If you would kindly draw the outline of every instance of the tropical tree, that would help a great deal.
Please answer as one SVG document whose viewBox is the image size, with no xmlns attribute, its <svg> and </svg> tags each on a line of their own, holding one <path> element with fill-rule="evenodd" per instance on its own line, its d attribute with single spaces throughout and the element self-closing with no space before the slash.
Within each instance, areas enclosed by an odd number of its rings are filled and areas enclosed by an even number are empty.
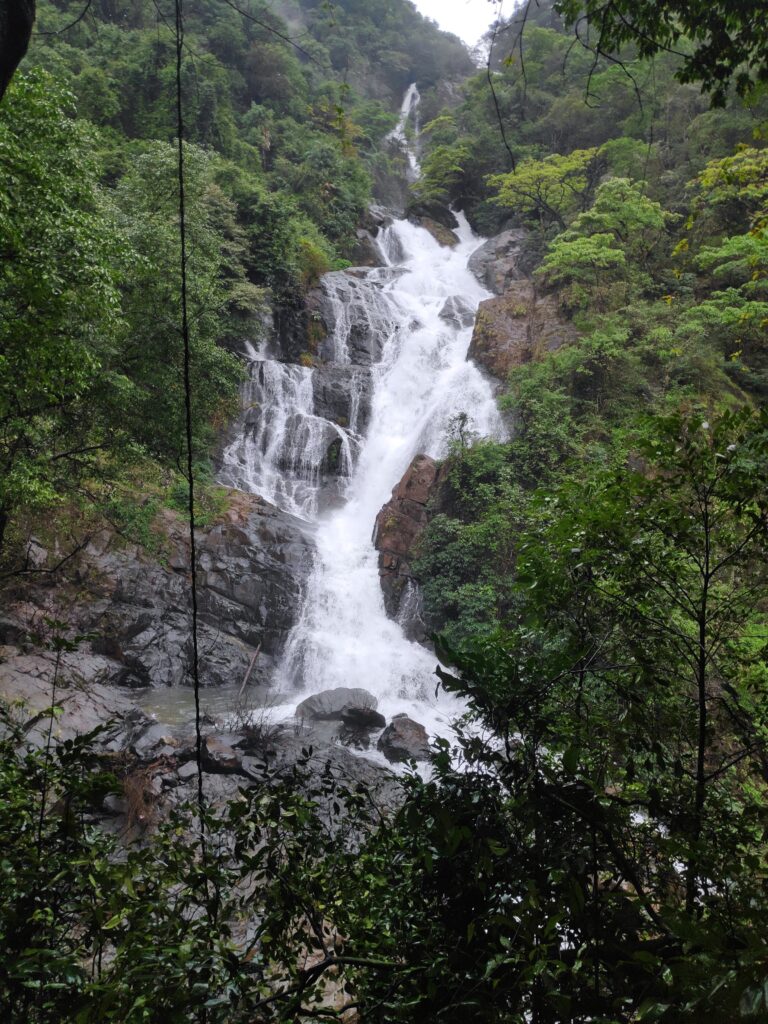
<svg viewBox="0 0 768 1024">
<path fill-rule="evenodd" d="M 496 191 L 494 202 L 511 210 L 525 221 L 531 221 L 542 228 L 553 224 L 564 231 L 568 220 L 575 214 L 584 211 L 589 205 L 605 165 L 599 149 L 593 149 L 576 150 L 566 155 L 553 154 L 541 160 L 530 159 L 521 162 L 516 171 L 508 174 L 491 176 L 487 181 Z"/>
<path fill-rule="evenodd" d="M 616 54 L 629 44 L 644 58 L 671 51 L 682 60 L 676 76 L 683 82 L 700 82 L 704 91 L 709 92 L 715 105 L 723 106 L 732 81 L 737 91 L 741 96 L 768 79 L 768 33 L 765 29 L 764 9 L 760 0 L 717 0 L 713 3 L 685 0 L 640 0 L 614 0 L 609 6 L 597 0 L 555 0 L 554 7 L 570 25 L 580 25 L 583 18 L 588 20 L 594 40 L 591 44 L 599 54 Z"/>
<path fill-rule="evenodd" d="M 85 125 L 71 116 L 72 98 L 51 76 L 39 70 L 15 81 L 0 111 L 0 250 L 0 546 L 8 520 L 20 505 L 37 509 L 55 505 L 61 492 L 74 486 L 105 439 L 99 437 L 98 410 L 92 401 L 103 366 L 113 355 L 121 325 L 118 262 L 124 240 L 98 183 L 93 139 Z"/>
<path fill-rule="evenodd" d="M 573 308 L 585 307 L 604 309 L 612 303 L 623 302 L 635 297 L 650 285 L 652 264 L 659 261 L 659 249 L 672 218 L 660 205 L 645 196 L 642 185 L 623 178 L 612 178 L 598 186 L 592 207 L 575 218 L 567 230 L 559 235 L 550 245 L 539 272 L 549 284 L 562 286 L 562 297 L 565 303 Z M 620 289 L 609 287 L 618 281 L 625 286 Z"/>
</svg>

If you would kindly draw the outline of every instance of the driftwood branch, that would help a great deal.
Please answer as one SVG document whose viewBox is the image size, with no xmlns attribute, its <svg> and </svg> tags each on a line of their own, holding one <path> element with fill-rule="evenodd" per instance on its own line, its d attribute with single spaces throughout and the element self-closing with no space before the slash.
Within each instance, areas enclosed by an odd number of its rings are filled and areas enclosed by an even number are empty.
<svg viewBox="0 0 768 1024">
<path fill-rule="evenodd" d="M 238 700 L 241 699 L 249 680 L 256 661 L 260 652 L 262 645 L 260 641 L 253 655 L 248 668 L 243 679 L 238 695 Z"/>
</svg>

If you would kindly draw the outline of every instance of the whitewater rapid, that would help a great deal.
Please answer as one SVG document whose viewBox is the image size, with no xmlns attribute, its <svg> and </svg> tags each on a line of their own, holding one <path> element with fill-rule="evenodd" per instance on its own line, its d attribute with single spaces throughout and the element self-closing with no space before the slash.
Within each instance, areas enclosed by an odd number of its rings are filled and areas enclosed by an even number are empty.
<svg viewBox="0 0 768 1024">
<path fill-rule="evenodd" d="M 400 625 L 386 615 L 372 535 L 375 518 L 417 452 L 438 458 L 445 455 L 457 415 L 466 414 L 468 428 L 479 436 L 502 435 L 503 429 L 491 388 L 474 364 L 466 359 L 472 328 L 445 319 L 446 300 L 462 310 L 465 322 L 470 320 L 480 301 L 488 295 L 467 268 L 468 258 L 481 242 L 459 214 L 459 244 L 453 248 L 439 245 L 426 230 L 402 219 L 382 231 L 379 245 L 388 264 L 402 270 L 380 289 L 395 326 L 385 341 L 380 362 L 373 369 L 373 393 L 370 425 L 346 487 L 344 504 L 318 519 L 316 562 L 306 589 L 300 616 L 291 634 L 280 671 L 284 688 L 291 686 L 314 692 L 337 686 L 362 686 L 375 694 L 385 717 L 404 711 L 411 713 L 434 733 L 458 708 L 447 696 L 435 699 L 435 655 L 421 645 L 407 640 Z"/>
</svg>

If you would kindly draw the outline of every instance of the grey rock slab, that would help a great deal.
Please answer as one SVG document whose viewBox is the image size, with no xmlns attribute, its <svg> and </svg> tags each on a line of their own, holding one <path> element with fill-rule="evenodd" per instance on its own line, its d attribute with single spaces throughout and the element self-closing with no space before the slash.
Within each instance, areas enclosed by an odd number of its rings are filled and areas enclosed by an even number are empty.
<svg viewBox="0 0 768 1024">
<path fill-rule="evenodd" d="M 527 233 L 522 229 L 510 229 L 484 242 L 469 258 L 468 268 L 487 289 L 497 295 L 501 295 L 512 281 L 519 280 L 525 276 L 520 267 L 520 258 L 522 245 Z"/>
<path fill-rule="evenodd" d="M 132 712 L 136 710 L 124 692 L 84 676 L 100 676 L 107 660 L 93 655 L 62 654 L 57 673 L 55 656 L 51 653 L 39 654 L 25 654 L 21 652 L 0 664 L 0 698 L 9 703 L 19 702 L 18 719 L 27 725 L 26 738 L 32 746 L 42 746 L 46 741 L 50 720 L 48 713 L 53 697 L 59 710 L 54 721 L 52 734 L 55 741 L 64 741 L 105 726 L 105 730 L 98 739 L 99 744 L 105 746 L 125 727 Z M 54 695 L 54 675 L 57 684 Z"/>
</svg>

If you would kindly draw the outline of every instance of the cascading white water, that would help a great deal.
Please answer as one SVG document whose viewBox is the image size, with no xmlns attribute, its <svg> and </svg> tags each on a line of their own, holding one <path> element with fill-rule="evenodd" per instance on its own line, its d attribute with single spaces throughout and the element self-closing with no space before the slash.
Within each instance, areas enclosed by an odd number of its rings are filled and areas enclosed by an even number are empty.
<svg viewBox="0 0 768 1024">
<path fill-rule="evenodd" d="M 353 462 L 356 439 L 353 433 L 316 414 L 312 369 L 270 360 L 254 360 L 249 364 L 250 379 L 240 392 L 244 408 L 235 438 L 225 449 L 219 479 L 222 484 L 257 493 L 287 511 L 304 518 L 316 516 L 323 473 L 328 471 L 331 458 L 339 475 L 347 476 Z"/>
<path fill-rule="evenodd" d="M 411 184 L 419 178 L 420 170 L 416 149 L 420 125 L 419 120 L 419 113 L 420 95 L 416 83 L 412 83 L 405 94 L 401 107 L 398 123 L 386 139 L 396 141 L 405 151 L 408 163 L 408 180 Z M 413 139 L 409 140 L 407 134 L 407 125 L 412 120 Z"/>
<path fill-rule="evenodd" d="M 375 517 L 417 452 L 437 457 L 445 453 L 452 420 L 460 413 L 468 415 L 468 428 L 481 435 L 502 435 L 503 428 L 489 384 L 466 356 L 472 327 L 460 325 L 455 309 L 471 313 L 488 294 L 467 269 L 468 258 L 480 242 L 459 214 L 459 244 L 452 249 L 439 245 L 426 230 L 403 220 L 394 222 L 379 241 L 384 254 L 396 253 L 402 271 L 381 288 L 397 327 L 386 339 L 380 363 L 375 366 L 371 421 L 356 467 L 347 483 L 344 506 L 319 519 L 317 535 L 317 555 L 298 623 L 291 632 L 282 668 L 285 683 L 315 692 L 337 686 L 362 686 L 375 693 L 385 716 L 408 710 L 434 730 L 438 721 L 455 709 L 450 701 L 434 702 L 435 658 L 426 648 L 405 638 L 401 626 L 386 616 L 371 535 Z"/>
<path fill-rule="evenodd" d="M 322 346 L 327 365 L 315 369 L 258 360 L 251 363 L 251 382 L 244 392 L 245 408 L 237 437 L 226 450 L 220 480 L 258 493 L 291 512 L 316 522 L 317 553 L 297 622 L 290 635 L 277 680 L 283 692 L 299 689 L 312 692 L 338 686 L 363 686 L 375 694 L 386 717 L 404 711 L 412 714 L 434 734 L 457 707 L 448 697 L 435 698 L 435 656 L 419 643 L 410 642 L 385 611 L 372 535 L 375 518 L 417 452 L 439 457 L 446 452 L 451 424 L 460 413 L 467 417 L 467 428 L 482 436 L 503 435 L 503 427 L 489 383 L 466 357 L 476 306 L 489 295 L 467 268 L 470 255 L 483 240 L 473 234 L 464 216 L 458 213 L 458 245 L 441 246 L 428 231 L 406 220 L 395 220 L 377 239 L 386 267 L 329 273 L 323 280 L 330 336 Z M 348 389 L 349 422 L 344 427 L 318 415 L 317 385 L 320 375 L 331 373 Z M 334 444 L 343 462 L 339 476 L 341 502 L 333 510 L 318 513 L 329 448 Z M 414 84 L 403 101 L 400 122 L 390 137 L 406 148 L 413 173 L 418 175 L 418 161 L 405 129 L 409 117 L 416 121 L 419 96 Z M 363 392 L 363 372 L 371 375 L 369 426 L 361 438 L 357 423 Z"/>
</svg>

